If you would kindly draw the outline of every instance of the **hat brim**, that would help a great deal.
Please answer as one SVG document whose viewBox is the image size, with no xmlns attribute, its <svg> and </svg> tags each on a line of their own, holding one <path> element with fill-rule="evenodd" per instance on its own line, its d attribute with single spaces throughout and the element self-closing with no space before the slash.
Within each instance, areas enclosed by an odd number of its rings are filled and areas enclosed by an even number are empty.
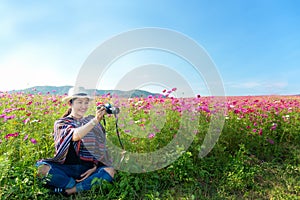
<svg viewBox="0 0 300 200">
<path fill-rule="evenodd" d="M 94 98 L 90 96 L 79 96 L 76 95 L 72 96 L 68 96 L 63 98 L 62 101 L 70 102 L 69 101 L 71 100 L 76 98 L 76 99 L 80 98 L 81 99 L 86 99 L 86 98 L 90 100 L 93 100 Z"/>
</svg>

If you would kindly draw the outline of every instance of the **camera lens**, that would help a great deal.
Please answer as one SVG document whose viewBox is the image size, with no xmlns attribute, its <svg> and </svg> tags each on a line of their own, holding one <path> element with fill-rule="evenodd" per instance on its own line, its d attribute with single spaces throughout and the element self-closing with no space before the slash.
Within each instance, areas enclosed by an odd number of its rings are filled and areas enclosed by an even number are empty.
<svg viewBox="0 0 300 200">
<path fill-rule="evenodd" d="M 112 105 L 108 103 L 107 104 L 99 106 L 97 106 L 97 110 L 101 108 L 102 107 L 104 107 L 106 111 L 107 114 L 118 114 L 120 111 L 121 110 L 117 107 L 110 106 Z"/>
</svg>

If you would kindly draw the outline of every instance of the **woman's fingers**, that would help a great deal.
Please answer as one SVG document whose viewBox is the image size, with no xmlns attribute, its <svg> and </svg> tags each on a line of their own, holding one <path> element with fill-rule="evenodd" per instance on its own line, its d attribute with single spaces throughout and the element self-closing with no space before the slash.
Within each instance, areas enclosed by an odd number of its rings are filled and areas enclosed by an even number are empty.
<svg viewBox="0 0 300 200">
<path fill-rule="evenodd" d="M 89 177 L 91 173 L 87 173 L 90 171 L 88 171 L 82 174 L 81 175 L 82 178 L 80 179 L 76 179 L 76 182 L 80 182 L 84 180 Z"/>
<path fill-rule="evenodd" d="M 96 117 L 98 121 L 102 121 L 101 120 L 105 114 L 106 112 L 104 107 L 100 107 L 96 112 Z"/>
<path fill-rule="evenodd" d="M 96 168 L 96 167 L 93 168 L 88 170 L 82 174 L 81 175 L 82 178 L 80 179 L 76 179 L 76 182 L 80 182 L 84 180 L 90 176 L 91 174 L 95 172 Z"/>
</svg>

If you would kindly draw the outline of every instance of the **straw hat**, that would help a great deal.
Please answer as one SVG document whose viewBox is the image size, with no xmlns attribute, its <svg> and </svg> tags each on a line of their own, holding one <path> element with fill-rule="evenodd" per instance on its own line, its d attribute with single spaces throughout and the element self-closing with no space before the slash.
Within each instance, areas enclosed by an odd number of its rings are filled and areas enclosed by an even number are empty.
<svg viewBox="0 0 300 200">
<path fill-rule="evenodd" d="M 87 98 L 91 100 L 92 98 L 93 100 L 93 97 L 89 95 L 87 91 L 82 88 L 75 88 L 73 87 L 69 89 L 68 94 L 67 96 L 62 99 L 62 101 L 67 101 L 68 103 L 71 99 L 78 98 Z"/>
</svg>

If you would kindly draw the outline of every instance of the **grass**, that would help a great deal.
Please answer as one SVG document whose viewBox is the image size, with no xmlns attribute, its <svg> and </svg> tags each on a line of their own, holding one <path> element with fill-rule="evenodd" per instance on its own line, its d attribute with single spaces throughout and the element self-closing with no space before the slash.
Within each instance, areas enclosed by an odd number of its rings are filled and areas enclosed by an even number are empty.
<svg viewBox="0 0 300 200">
<path fill-rule="evenodd" d="M 118 172 L 112 184 L 105 182 L 89 191 L 68 197 L 53 195 L 37 181 L 35 163 L 38 159 L 52 157 L 54 152 L 53 140 L 51 135 L 53 123 L 66 109 L 66 105 L 61 102 L 61 96 L 55 95 L 42 95 L 18 94 L 12 95 L 1 92 L 0 115 L 0 199 L 121 199 L 299 199 L 300 193 L 300 144 L 300 97 L 233 97 L 227 99 L 228 111 L 222 133 L 218 141 L 210 153 L 203 158 L 199 158 L 199 150 L 207 131 L 211 113 L 206 110 L 197 110 L 200 114 L 198 131 L 191 145 L 176 161 L 161 169 L 145 173 L 131 173 L 123 171 Z M 133 120 L 140 124 L 138 131 L 143 131 L 151 119 L 151 112 L 143 112 L 152 109 L 144 106 L 148 103 L 165 105 L 167 119 L 163 127 L 155 133 L 153 138 L 137 138 L 125 133 L 126 129 L 133 128 L 127 120 L 120 118 L 120 124 L 121 137 L 126 150 L 137 152 L 150 152 L 167 144 L 176 134 L 180 113 L 172 108 L 182 104 L 171 99 L 167 99 L 156 101 L 152 98 L 131 100 L 138 103 L 123 106 L 122 112 L 128 111 Z M 118 146 L 118 142 L 114 130 L 114 119 L 107 117 L 107 124 L 108 138 Z M 201 98 L 196 100 L 198 105 L 204 106 L 209 104 L 210 98 Z M 113 101 L 108 97 L 103 97 L 101 101 Z"/>
</svg>

